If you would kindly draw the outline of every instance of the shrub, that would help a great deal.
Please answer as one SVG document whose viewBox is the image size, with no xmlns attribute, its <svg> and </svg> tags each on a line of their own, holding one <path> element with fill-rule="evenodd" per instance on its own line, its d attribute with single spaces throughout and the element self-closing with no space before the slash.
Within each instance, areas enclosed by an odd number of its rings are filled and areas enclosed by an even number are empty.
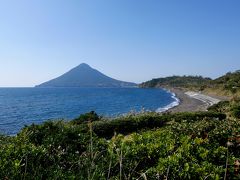
<svg viewBox="0 0 240 180">
<path fill-rule="evenodd" d="M 228 157 L 229 167 L 227 173 L 228 179 L 239 179 L 239 172 L 234 172 L 234 163 L 239 157 L 239 142 L 240 122 L 236 119 L 225 119 L 225 114 L 213 112 L 200 112 L 196 113 L 185 113 L 169 114 L 147 113 L 136 115 L 130 115 L 113 119 L 105 120 L 101 119 L 93 122 L 86 121 L 77 125 L 72 122 L 56 121 L 49 121 L 39 125 L 33 125 L 26 127 L 15 137 L 0 136 L 0 179 L 46 179 L 141 179 L 141 176 L 146 179 L 162 179 L 166 178 L 171 179 L 220 179 L 224 176 L 226 159 Z M 233 145 L 227 148 L 226 144 L 229 140 Z"/>
<path fill-rule="evenodd" d="M 240 105 L 235 105 L 231 108 L 231 112 L 233 116 L 234 117 L 239 119 L 240 117 Z"/>
<path fill-rule="evenodd" d="M 81 115 L 77 118 L 72 121 L 73 124 L 80 124 L 84 123 L 89 122 L 99 121 L 100 119 L 100 117 L 93 111 L 91 111 L 91 112 L 84 114 Z"/>
<path fill-rule="evenodd" d="M 164 126 L 167 122 L 174 121 L 180 122 L 183 121 L 196 121 L 201 120 L 205 118 L 214 118 L 220 120 L 226 119 L 226 115 L 222 113 L 212 112 L 199 112 L 197 113 L 184 113 L 168 114 L 148 113 L 137 115 L 132 115 L 124 117 L 117 118 L 112 120 L 98 121 L 94 122 L 93 124 L 93 128 L 94 134 L 95 132 L 97 136 L 106 138 L 110 138 L 116 133 L 125 134 L 125 135 L 133 132 L 137 132 L 145 129 L 149 129 L 158 128 Z"/>
</svg>

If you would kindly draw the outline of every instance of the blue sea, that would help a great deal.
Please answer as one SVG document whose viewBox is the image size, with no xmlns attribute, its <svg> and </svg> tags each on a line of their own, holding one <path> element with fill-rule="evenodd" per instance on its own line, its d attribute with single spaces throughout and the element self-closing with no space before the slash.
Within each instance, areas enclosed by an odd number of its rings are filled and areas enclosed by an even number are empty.
<svg viewBox="0 0 240 180">
<path fill-rule="evenodd" d="M 126 114 L 132 111 L 135 112 L 139 112 L 143 110 L 148 111 L 156 111 L 161 112 L 178 105 L 178 99 L 171 93 L 162 89 L 151 89 L 129 88 L 0 88 L 0 133 L 11 135 L 17 134 L 24 125 L 29 125 L 33 123 L 38 124 L 47 120 L 60 119 L 70 120 L 77 117 L 81 114 L 91 111 L 94 111 L 100 115 L 109 117 L 113 117 Z"/>
</svg>

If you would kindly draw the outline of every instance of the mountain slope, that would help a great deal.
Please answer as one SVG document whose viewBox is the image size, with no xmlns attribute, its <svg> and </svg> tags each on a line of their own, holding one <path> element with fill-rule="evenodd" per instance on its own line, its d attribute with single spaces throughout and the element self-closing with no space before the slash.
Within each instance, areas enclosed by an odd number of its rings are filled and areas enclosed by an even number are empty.
<svg viewBox="0 0 240 180">
<path fill-rule="evenodd" d="M 117 80 L 109 77 L 105 75 L 97 70 L 92 68 L 88 65 L 84 63 L 72 69 L 68 72 L 64 74 L 59 77 L 49 81 L 41 84 L 35 87 L 133 87 L 137 85 L 134 83 L 126 82 Z"/>
</svg>

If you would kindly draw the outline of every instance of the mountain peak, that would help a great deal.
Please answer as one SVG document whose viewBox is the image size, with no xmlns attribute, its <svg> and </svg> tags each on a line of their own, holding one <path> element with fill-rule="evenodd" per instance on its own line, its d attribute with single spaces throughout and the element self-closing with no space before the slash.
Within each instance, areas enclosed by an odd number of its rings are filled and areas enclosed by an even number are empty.
<svg viewBox="0 0 240 180">
<path fill-rule="evenodd" d="M 54 79 L 36 86 L 39 87 L 136 87 L 135 83 L 120 81 L 107 76 L 95 69 L 91 68 L 88 64 L 84 63 L 83 63 L 72 69 L 66 73 Z"/>
<path fill-rule="evenodd" d="M 84 63 L 82 63 L 78 66 L 76 67 L 86 67 L 91 68 L 88 64 Z"/>
</svg>

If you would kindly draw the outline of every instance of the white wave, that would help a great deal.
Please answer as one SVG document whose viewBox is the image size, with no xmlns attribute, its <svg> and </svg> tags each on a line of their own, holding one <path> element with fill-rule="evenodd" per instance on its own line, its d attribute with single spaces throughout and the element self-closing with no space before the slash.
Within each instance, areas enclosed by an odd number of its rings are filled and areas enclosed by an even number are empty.
<svg viewBox="0 0 240 180">
<path fill-rule="evenodd" d="M 175 101 L 171 103 L 164 107 L 159 108 L 155 111 L 158 112 L 160 112 L 158 113 L 163 112 L 164 112 L 177 106 L 180 104 L 180 100 L 176 97 L 176 94 L 169 91 L 169 90 L 165 90 L 168 92 L 172 94 L 172 96 L 171 96 L 174 100 Z"/>
</svg>

